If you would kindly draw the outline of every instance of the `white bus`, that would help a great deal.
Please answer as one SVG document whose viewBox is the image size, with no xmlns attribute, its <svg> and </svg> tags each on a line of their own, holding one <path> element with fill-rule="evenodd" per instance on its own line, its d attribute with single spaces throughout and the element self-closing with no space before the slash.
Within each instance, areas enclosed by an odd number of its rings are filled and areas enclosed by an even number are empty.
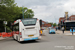
<svg viewBox="0 0 75 50">
<path fill-rule="evenodd" d="M 13 38 L 19 42 L 23 41 L 34 40 L 41 39 L 40 32 L 39 33 L 40 29 L 40 24 L 38 19 L 36 18 L 32 18 L 28 19 L 19 19 L 15 21 L 14 20 L 13 27 Z"/>
</svg>

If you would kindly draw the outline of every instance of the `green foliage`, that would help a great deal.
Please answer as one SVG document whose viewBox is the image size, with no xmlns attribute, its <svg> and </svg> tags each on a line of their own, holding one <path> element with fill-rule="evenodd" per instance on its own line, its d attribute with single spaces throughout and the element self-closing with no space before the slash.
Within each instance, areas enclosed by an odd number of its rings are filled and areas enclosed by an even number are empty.
<svg viewBox="0 0 75 50">
<path fill-rule="evenodd" d="M 5 20 L 9 22 L 11 21 L 12 22 L 17 19 L 21 19 L 23 15 L 22 16 L 22 12 L 23 11 L 24 11 L 24 18 L 33 18 L 34 14 L 34 12 L 30 9 L 29 9 L 26 7 L 25 6 L 23 10 L 22 11 L 22 9 L 22 7 L 20 7 L 16 6 L 16 3 L 13 3 L 16 1 L 12 0 L 2 0 L 2 2 L 0 4 L 0 19 Z"/>
<path fill-rule="evenodd" d="M 55 23 L 48 23 L 54 26 L 53 27 L 57 26 L 57 24 Z"/>
<path fill-rule="evenodd" d="M 13 22 L 18 19 L 22 19 L 23 17 L 22 12 L 23 10 L 24 12 L 24 18 L 33 18 L 34 14 L 34 12 L 30 9 L 29 9 L 26 7 L 25 6 L 22 11 L 22 9 L 22 7 L 19 7 L 15 4 L 17 3 L 13 3 L 16 1 L 12 0 L 2 0 L 0 4 L 0 21 L 4 22 L 2 21 L 6 20 L 8 23 L 8 25 L 6 26 L 11 27 L 11 22 Z M 4 27 L 2 23 L 0 24 L 2 24 L 0 28 L 1 32 L 3 30 L 5 30 L 1 28 Z"/>
<path fill-rule="evenodd" d="M 60 23 L 58 23 L 58 26 L 60 26 Z"/>
<path fill-rule="evenodd" d="M 57 26 L 56 22 L 55 24 L 54 22 L 53 27 Z"/>
<path fill-rule="evenodd" d="M 24 12 L 25 10 L 24 15 L 25 17 L 23 18 L 32 18 L 34 16 L 34 12 L 30 9 L 28 9 L 24 8 Z"/>
<path fill-rule="evenodd" d="M 54 24 L 52 23 L 47 23 L 52 25 Z"/>
</svg>

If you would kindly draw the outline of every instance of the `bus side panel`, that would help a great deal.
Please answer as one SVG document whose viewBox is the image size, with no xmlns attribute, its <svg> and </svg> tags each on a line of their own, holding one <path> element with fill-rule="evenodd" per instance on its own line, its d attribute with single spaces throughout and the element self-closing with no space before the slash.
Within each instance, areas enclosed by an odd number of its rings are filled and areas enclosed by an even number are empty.
<svg viewBox="0 0 75 50">
<path fill-rule="evenodd" d="M 13 26 L 13 38 L 17 40 L 18 40 L 19 34 L 19 23 L 15 24 Z"/>
</svg>

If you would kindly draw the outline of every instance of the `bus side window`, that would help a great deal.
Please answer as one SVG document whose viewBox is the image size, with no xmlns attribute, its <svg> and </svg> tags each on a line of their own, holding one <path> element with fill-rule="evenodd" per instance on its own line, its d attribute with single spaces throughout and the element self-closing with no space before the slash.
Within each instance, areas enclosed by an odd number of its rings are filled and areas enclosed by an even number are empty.
<svg viewBox="0 0 75 50">
<path fill-rule="evenodd" d="M 15 31 L 15 27 L 13 27 L 13 31 Z"/>
<path fill-rule="evenodd" d="M 17 25 L 16 27 L 16 31 L 18 31 L 19 27 Z"/>
</svg>

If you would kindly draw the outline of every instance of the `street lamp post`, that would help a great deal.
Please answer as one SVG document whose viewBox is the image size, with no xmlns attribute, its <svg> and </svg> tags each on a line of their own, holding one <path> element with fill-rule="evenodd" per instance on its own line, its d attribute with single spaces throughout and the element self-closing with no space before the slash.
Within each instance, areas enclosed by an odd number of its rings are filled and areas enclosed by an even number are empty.
<svg viewBox="0 0 75 50">
<path fill-rule="evenodd" d="M 23 18 L 24 20 L 24 10 L 23 5 L 22 8 Z"/>
<path fill-rule="evenodd" d="M 29 15 L 28 13 L 28 17 L 29 19 Z"/>
<path fill-rule="evenodd" d="M 6 29 L 7 21 L 3 21 L 3 22 L 5 25 L 5 31 L 6 33 Z"/>
</svg>

